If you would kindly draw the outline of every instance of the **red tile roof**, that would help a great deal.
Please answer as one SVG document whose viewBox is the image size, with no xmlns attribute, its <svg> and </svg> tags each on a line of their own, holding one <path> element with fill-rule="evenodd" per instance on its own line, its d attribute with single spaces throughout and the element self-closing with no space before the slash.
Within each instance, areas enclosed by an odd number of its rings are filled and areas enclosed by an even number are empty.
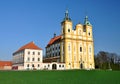
<svg viewBox="0 0 120 84">
<path fill-rule="evenodd" d="M 47 46 L 51 45 L 55 42 L 61 39 L 61 34 L 60 36 L 56 36 L 50 40 Z"/>
<path fill-rule="evenodd" d="M 12 66 L 12 61 L 0 61 L 0 67 L 3 66 Z"/>
<path fill-rule="evenodd" d="M 18 49 L 16 52 L 18 52 L 25 49 L 33 49 L 38 50 L 42 50 L 42 49 L 38 47 L 38 46 L 33 43 L 35 42 L 31 42 L 27 44 Z"/>
</svg>

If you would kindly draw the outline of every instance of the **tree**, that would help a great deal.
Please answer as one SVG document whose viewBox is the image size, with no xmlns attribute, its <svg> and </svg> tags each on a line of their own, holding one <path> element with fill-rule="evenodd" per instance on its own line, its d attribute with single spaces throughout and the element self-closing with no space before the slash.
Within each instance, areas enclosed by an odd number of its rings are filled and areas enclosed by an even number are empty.
<svg viewBox="0 0 120 84">
<path fill-rule="evenodd" d="M 111 53 L 103 51 L 101 51 L 96 55 L 95 56 L 95 68 L 103 69 L 107 69 L 120 70 L 120 65 L 119 60 L 118 62 L 119 56 L 115 53 Z"/>
</svg>

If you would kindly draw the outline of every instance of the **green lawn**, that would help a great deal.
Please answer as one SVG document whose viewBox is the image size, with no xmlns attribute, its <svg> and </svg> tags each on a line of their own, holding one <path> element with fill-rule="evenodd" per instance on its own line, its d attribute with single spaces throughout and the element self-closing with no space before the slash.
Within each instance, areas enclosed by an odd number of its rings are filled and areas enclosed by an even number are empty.
<svg viewBox="0 0 120 84">
<path fill-rule="evenodd" d="M 67 70 L 65 71 L 0 71 L 0 84 L 120 84 L 120 71 L 103 71 L 93 70 L 89 71 L 81 70 Z"/>
</svg>

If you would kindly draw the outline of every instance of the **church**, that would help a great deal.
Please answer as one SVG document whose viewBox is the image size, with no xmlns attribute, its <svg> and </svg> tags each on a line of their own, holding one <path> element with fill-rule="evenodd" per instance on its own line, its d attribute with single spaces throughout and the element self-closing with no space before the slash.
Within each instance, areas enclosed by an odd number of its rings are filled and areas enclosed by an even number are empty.
<svg viewBox="0 0 120 84">
<path fill-rule="evenodd" d="M 46 47 L 46 58 L 43 59 L 43 63 L 44 62 L 54 63 L 52 62 L 60 63 L 64 63 L 65 65 L 65 69 L 93 69 L 95 68 L 94 63 L 94 43 L 93 39 L 92 26 L 88 19 L 88 16 L 85 17 L 84 24 L 78 23 L 73 30 L 73 24 L 71 18 L 69 16 L 68 10 L 66 10 L 64 19 L 63 20 L 61 23 L 61 34 L 58 36 L 57 37 L 55 33 L 53 38 L 51 38 L 51 39 L 48 43 Z"/>
</svg>

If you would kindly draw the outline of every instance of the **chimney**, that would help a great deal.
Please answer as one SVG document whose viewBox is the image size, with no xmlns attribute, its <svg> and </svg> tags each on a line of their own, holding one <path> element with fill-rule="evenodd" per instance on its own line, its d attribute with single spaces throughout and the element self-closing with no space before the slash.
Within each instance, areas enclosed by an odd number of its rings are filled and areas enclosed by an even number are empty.
<svg viewBox="0 0 120 84">
<path fill-rule="evenodd" d="M 56 37 L 56 33 L 54 33 L 54 37 Z"/>
</svg>

